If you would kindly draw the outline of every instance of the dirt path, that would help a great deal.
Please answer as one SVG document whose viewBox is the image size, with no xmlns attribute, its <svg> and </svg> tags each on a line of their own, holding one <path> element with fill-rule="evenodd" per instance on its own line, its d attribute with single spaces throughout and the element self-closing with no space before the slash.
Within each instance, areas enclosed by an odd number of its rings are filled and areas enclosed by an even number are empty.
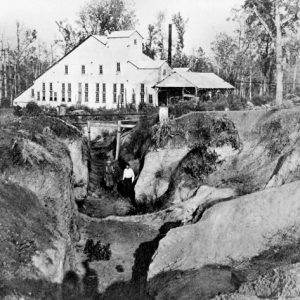
<svg viewBox="0 0 300 300">
<path fill-rule="evenodd" d="M 87 239 L 99 240 L 105 244 L 109 243 L 112 254 L 110 260 L 106 261 L 94 261 L 89 264 L 90 271 L 97 276 L 95 280 L 98 286 L 97 299 L 114 300 L 145 300 L 150 299 L 146 292 L 146 283 L 148 267 L 160 240 L 170 228 L 178 225 L 176 224 L 167 224 L 158 230 L 153 227 L 141 223 L 116 220 L 90 218 L 83 215 L 80 216 L 81 240 L 79 243 L 77 256 L 78 266 L 82 274 L 85 272 L 80 263 L 86 259 L 83 253 L 84 244 Z"/>
</svg>

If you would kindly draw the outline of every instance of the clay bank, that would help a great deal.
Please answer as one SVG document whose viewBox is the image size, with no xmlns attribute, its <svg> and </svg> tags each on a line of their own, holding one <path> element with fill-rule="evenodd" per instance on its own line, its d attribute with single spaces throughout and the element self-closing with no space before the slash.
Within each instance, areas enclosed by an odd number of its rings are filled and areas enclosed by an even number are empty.
<svg viewBox="0 0 300 300">
<path fill-rule="evenodd" d="M 119 161 L 115 164 L 122 170 L 122 162 L 130 162 L 136 175 L 134 202 L 124 199 L 117 189 L 111 192 L 101 187 L 102 162 L 115 153 L 114 134 L 99 137 L 89 144 L 77 128 L 63 121 L 43 115 L 16 117 L 1 125 L 0 152 L 0 183 L 1 217 L 0 226 L 1 246 L 0 299 L 221 299 L 296 298 L 300 296 L 299 270 L 300 206 L 300 154 L 299 150 L 300 110 L 296 109 L 200 113 L 192 113 L 162 124 L 151 122 L 143 123 L 123 134 Z"/>
</svg>

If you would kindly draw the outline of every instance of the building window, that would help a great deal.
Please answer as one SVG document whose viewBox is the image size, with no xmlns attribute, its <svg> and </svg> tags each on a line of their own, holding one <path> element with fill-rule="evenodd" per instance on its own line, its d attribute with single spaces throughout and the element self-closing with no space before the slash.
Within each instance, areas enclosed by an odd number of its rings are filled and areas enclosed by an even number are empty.
<svg viewBox="0 0 300 300">
<path fill-rule="evenodd" d="M 85 65 L 82 65 L 81 68 L 81 73 L 84 74 L 86 73 Z"/>
<path fill-rule="evenodd" d="M 99 74 L 102 75 L 103 73 L 103 65 L 99 65 Z"/>
<path fill-rule="evenodd" d="M 31 98 L 34 98 L 34 89 L 31 89 Z"/>
<path fill-rule="evenodd" d="M 134 45 L 137 45 L 137 39 L 134 39 Z"/>
<path fill-rule="evenodd" d="M 89 92 L 88 87 L 88 83 L 85 83 L 85 102 L 88 102 L 88 94 Z"/>
<path fill-rule="evenodd" d="M 99 103 L 99 83 L 96 83 L 96 103 Z"/>
<path fill-rule="evenodd" d="M 57 92 L 54 92 L 54 101 L 57 101 Z"/>
<path fill-rule="evenodd" d="M 46 87 L 45 83 L 42 83 L 42 100 L 45 101 L 46 99 L 46 88 L 45 85 Z"/>
<path fill-rule="evenodd" d="M 40 101 L 40 92 L 38 90 L 37 95 L 37 101 Z"/>
<path fill-rule="evenodd" d="M 149 104 L 153 104 L 153 95 L 151 94 L 149 94 Z"/>
<path fill-rule="evenodd" d="M 106 85 L 104 82 L 102 85 L 102 102 L 105 103 L 106 103 Z"/>
<path fill-rule="evenodd" d="M 120 62 L 117 62 L 117 72 L 120 72 L 121 70 L 120 66 Z"/>
<path fill-rule="evenodd" d="M 71 102 L 71 97 L 72 93 L 71 88 L 71 83 L 68 83 L 68 102 Z"/>
<path fill-rule="evenodd" d="M 49 83 L 49 98 L 51 102 L 53 99 L 53 84 L 51 83 Z"/>
<path fill-rule="evenodd" d="M 121 82 L 120 87 L 121 99 L 121 103 L 124 103 L 124 84 L 122 83 Z"/>
<path fill-rule="evenodd" d="M 145 85 L 143 84 L 141 84 L 141 103 L 144 103 L 145 97 Z"/>
<path fill-rule="evenodd" d="M 68 73 L 68 65 L 65 65 L 65 75 L 68 75 L 69 71 Z"/>
<path fill-rule="evenodd" d="M 82 101 L 82 83 L 78 83 L 78 102 L 81 103 Z"/>
<path fill-rule="evenodd" d="M 163 76 L 167 75 L 166 74 L 166 69 L 164 69 L 163 72 Z"/>
<path fill-rule="evenodd" d="M 117 101 L 117 84 L 114 83 L 113 86 L 113 103 L 116 103 Z"/>
<path fill-rule="evenodd" d="M 62 83 L 62 102 L 65 102 L 65 83 Z"/>
</svg>

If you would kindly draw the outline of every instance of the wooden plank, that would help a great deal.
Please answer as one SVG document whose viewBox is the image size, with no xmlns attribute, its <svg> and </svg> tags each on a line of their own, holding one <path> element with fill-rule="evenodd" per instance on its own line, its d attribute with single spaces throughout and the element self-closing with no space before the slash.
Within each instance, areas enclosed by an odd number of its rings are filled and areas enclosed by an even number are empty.
<svg viewBox="0 0 300 300">
<path fill-rule="evenodd" d="M 121 128 L 132 128 L 136 127 L 136 124 L 131 124 L 133 125 L 129 124 L 123 124 L 122 123 Z"/>
<path fill-rule="evenodd" d="M 117 137 L 116 153 L 115 159 L 118 160 L 119 156 L 120 147 L 121 133 L 121 121 L 118 121 Z"/>
</svg>

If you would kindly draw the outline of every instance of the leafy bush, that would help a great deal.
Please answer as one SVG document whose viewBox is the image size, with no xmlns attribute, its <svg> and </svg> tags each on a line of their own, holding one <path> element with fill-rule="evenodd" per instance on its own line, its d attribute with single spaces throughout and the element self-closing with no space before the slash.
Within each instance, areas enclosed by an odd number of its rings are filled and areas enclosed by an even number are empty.
<svg viewBox="0 0 300 300">
<path fill-rule="evenodd" d="M 190 138 L 189 144 L 193 148 L 195 141 L 198 143 L 202 143 L 211 147 L 221 147 L 225 145 L 231 145 L 235 149 L 239 149 L 241 144 L 237 129 L 235 127 L 232 121 L 225 117 L 221 117 L 211 116 L 208 114 L 201 114 L 193 124 L 188 124 L 186 129 L 182 128 L 183 131 L 187 131 Z"/>
<path fill-rule="evenodd" d="M 86 242 L 85 247 L 83 252 L 87 255 L 88 259 L 89 262 L 96 261 L 105 260 L 109 260 L 111 256 L 110 244 L 102 244 L 101 241 L 97 241 L 95 245 L 94 242 L 92 239 L 88 239 Z"/>
<path fill-rule="evenodd" d="M 239 110 L 244 110 L 246 108 L 247 100 L 245 98 L 236 96 L 237 95 L 231 95 L 228 99 L 229 109 L 232 110 L 236 111 Z"/>
<path fill-rule="evenodd" d="M 252 98 L 252 102 L 255 106 L 259 106 L 264 105 L 270 103 L 272 103 L 273 99 L 273 97 L 269 96 L 259 96 L 257 95 Z"/>
<path fill-rule="evenodd" d="M 280 119 L 274 119 L 276 120 L 271 120 L 271 121 L 264 124 L 261 129 L 262 131 L 262 141 L 263 141 L 267 140 L 268 142 L 266 146 L 266 150 L 268 151 L 268 155 L 272 158 L 276 156 L 281 154 L 284 148 L 289 144 L 290 140 L 290 139 L 287 132 L 283 128 Z"/>
<path fill-rule="evenodd" d="M 29 102 L 26 106 L 25 113 L 26 115 L 33 116 L 37 116 L 41 115 L 43 111 L 41 107 L 38 104 L 34 102 Z"/>
<path fill-rule="evenodd" d="M 169 106 L 169 115 L 172 116 L 176 117 L 176 118 L 183 115 L 196 110 L 196 106 L 191 103 L 186 101 L 172 105 Z"/>
<path fill-rule="evenodd" d="M 185 173 L 198 180 L 202 180 L 216 169 L 218 161 L 218 154 L 210 148 L 217 147 L 221 147 L 225 145 L 230 145 L 235 149 L 239 149 L 241 144 L 239 136 L 233 122 L 224 117 L 217 118 L 208 114 L 200 114 L 194 123 L 187 123 L 181 130 L 186 133 L 188 138 L 187 142 L 192 151 L 188 155 L 184 160 L 181 167 Z"/>
<path fill-rule="evenodd" d="M 144 113 L 149 115 L 153 114 L 158 113 L 158 107 L 155 107 L 155 106 L 144 103 L 140 103 L 138 107 L 138 111 L 141 113 Z"/>
<path fill-rule="evenodd" d="M 47 107 L 43 108 L 43 109 L 45 113 L 46 114 L 52 116 L 58 116 L 58 112 L 57 108 L 53 107 Z"/>
<path fill-rule="evenodd" d="M 13 114 L 18 117 L 22 116 L 23 115 L 23 111 L 22 106 L 21 108 L 18 104 L 17 106 L 14 106 L 13 109 Z"/>
<path fill-rule="evenodd" d="M 20 121 L 16 122 L 15 126 L 16 126 L 18 130 L 24 130 L 28 132 L 32 136 L 40 135 L 44 133 L 45 128 L 49 128 L 56 136 L 63 138 L 72 138 L 81 136 L 80 131 L 76 128 L 72 126 L 57 118 L 49 117 L 45 115 L 38 116 L 34 116 L 28 117 L 23 116 Z"/>
<path fill-rule="evenodd" d="M 216 166 L 216 162 L 218 158 L 218 156 L 216 152 L 211 150 L 207 148 L 207 146 L 202 143 L 197 143 L 193 148 L 189 155 L 188 159 L 184 161 L 182 167 L 186 174 L 188 174 L 194 178 L 200 180 L 204 179 L 205 177 L 215 170 Z"/>
<path fill-rule="evenodd" d="M 227 99 L 219 99 L 215 104 L 215 110 L 218 111 L 223 111 L 227 108 L 229 108 L 229 105 Z"/>
</svg>

